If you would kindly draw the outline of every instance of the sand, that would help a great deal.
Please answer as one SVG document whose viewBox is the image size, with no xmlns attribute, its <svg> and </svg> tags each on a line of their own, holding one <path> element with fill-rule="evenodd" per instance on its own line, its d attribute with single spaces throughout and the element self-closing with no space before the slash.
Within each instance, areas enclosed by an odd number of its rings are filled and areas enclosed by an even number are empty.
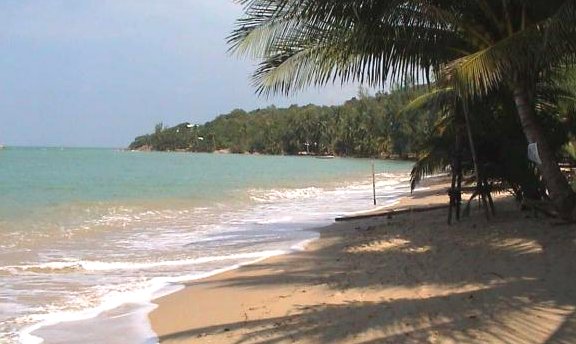
<svg viewBox="0 0 576 344">
<path fill-rule="evenodd" d="M 154 301 L 160 306 L 149 315 L 153 328 L 162 343 L 546 343 L 576 343 L 576 226 L 561 224 L 556 220 L 521 212 L 511 198 L 502 196 L 496 200 L 497 217 L 488 222 L 475 206 L 470 217 L 452 226 L 446 224 L 447 210 L 397 215 L 390 219 L 382 217 L 342 222 L 320 229 L 321 238 L 308 246 L 305 251 L 278 257 L 188 284 L 185 289 Z M 446 202 L 445 185 L 438 185 L 401 202 L 402 207 Z"/>
</svg>

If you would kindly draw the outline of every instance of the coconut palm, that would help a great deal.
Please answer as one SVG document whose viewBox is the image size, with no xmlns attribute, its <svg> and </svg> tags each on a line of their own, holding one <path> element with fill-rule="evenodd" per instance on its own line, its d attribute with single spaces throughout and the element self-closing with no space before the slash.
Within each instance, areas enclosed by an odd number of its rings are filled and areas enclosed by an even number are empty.
<svg viewBox="0 0 576 344">
<path fill-rule="evenodd" d="M 574 63 L 576 56 L 576 0 L 379 0 L 239 0 L 245 7 L 245 13 L 230 37 L 233 51 L 254 56 L 262 60 L 254 75 L 254 83 L 258 92 L 266 94 L 273 92 L 288 93 L 310 85 L 321 85 L 338 80 L 342 82 L 355 81 L 382 88 L 390 80 L 402 81 L 407 79 L 419 81 L 435 79 L 440 84 L 453 87 L 467 104 L 475 98 L 485 96 L 497 89 L 506 89 L 512 98 L 525 135 L 529 143 L 537 143 L 541 161 L 540 170 L 552 199 L 565 218 L 576 218 L 576 197 L 558 168 L 555 153 L 545 138 L 545 132 L 538 120 L 535 109 L 534 86 L 547 76 L 550 69 Z"/>
<path fill-rule="evenodd" d="M 484 179 L 508 189 L 519 199 L 540 199 L 546 197 L 539 186 L 538 177 L 528 160 L 525 153 L 526 140 L 522 133 L 521 125 L 516 117 L 509 116 L 510 109 L 514 107 L 511 97 L 507 97 L 504 92 L 495 92 L 470 104 L 469 109 L 472 121 L 470 125 L 478 155 L 477 159 Z M 415 99 L 405 107 L 404 112 L 428 110 L 441 112 L 442 116 L 435 126 L 434 132 L 424 146 L 420 157 L 412 171 L 412 188 L 424 176 L 440 172 L 453 163 L 453 157 L 457 154 L 456 149 L 460 149 L 464 162 L 463 167 L 465 172 L 471 175 L 473 164 L 472 152 L 469 145 L 463 144 L 466 133 L 461 101 L 454 89 L 450 88 L 433 89 L 429 92 Z M 558 104 L 558 98 L 569 96 L 569 92 L 552 84 L 541 84 L 536 87 L 537 115 L 549 130 L 547 139 L 555 151 L 568 141 L 568 133 L 562 121 L 563 117 Z M 453 140 L 459 136 L 460 145 L 455 145 Z"/>
</svg>

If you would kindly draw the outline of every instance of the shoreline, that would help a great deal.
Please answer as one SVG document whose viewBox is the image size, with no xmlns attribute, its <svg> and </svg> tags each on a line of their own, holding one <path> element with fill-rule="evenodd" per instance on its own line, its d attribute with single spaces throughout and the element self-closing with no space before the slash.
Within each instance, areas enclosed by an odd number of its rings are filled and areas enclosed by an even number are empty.
<svg viewBox="0 0 576 344">
<path fill-rule="evenodd" d="M 317 238 L 307 239 L 302 242 L 295 245 L 285 252 L 280 254 L 233 266 L 209 273 L 205 276 L 186 281 L 179 285 L 174 283 L 172 292 L 163 293 L 149 301 L 154 307 L 148 314 L 150 325 L 154 333 L 159 334 L 154 329 L 155 320 L 152 314 L 156 312 L 159 307 L 162 307 L 164 299 L 169 298 L 175 295 L 186 291 L 186 289 L 198 284 L 209 283 L 226 278 L 232 278 L 243 269 L 248 269 L 252 266 L 262 263 L 274 263 L 276 260 L 281 261 L 293 255 L 300 253 L 315 250 L 314 244 L 322 240 L 323 232 L 328 231 L 333 227 L 339 225 L 336 217 L 335 222 L 328 225 L 304 230 L 308 232 L 317 233 Z M 360 215 L 364 216 L 367 215 L 365 219 L 371 220 L 373 216 L 401 207 L 420 206 L 436 206 L 440 204 L 445 204 L 444 195 L 444 189 L 447 185 L 447 180 L 445 176 L 430 177 L 422 181 L 422 185 L 415 190 L 418 197 L 426 197 L 425 201 L 414 201 L 415 195 L 405 195 L 399 198 L 396 202 L 372 209 L 355 212 L 347 214 L 343 217 Z M 346 221 L 357 221 L 356 219 Z"/>
<path fill-rule="evenodd" d="M 343 159 L 371 159 L 383 161 L 399 161 L 414 162 L 418 160 L 414 153 L 407 156 L 393 155 L 375 157 L 328 154 L 323 155 L 321 154 L 300 154 L 301 152 L 294 154 L 270 154 L 259 152 L 233 152 L 228 148 L 220 149 L 212 151 L 196 151 L 184 149 L 174 150 L 158 150 L 137 148 L 133 149 L 129 148 L 117 148 L 117 150 L 126 152 L 159 153 L 185 153 L 204 154 L 227 155 L 240 155 L 263 156 L 273 156 L 296 157 L 305 157 L 320 158 L 327 157 Z"/>
<path fill-rule="evenodd" d="M 137 342 L 148 341 L 154 337 L 148 319 L 148 315 L 152 309 L 156 307 L 153 301 L 163 296 L 171 294 L 185 283 L 190 283 L 233 270 L 249 264 L 258 264 L 264 259 L 269 259 L 270 255 L 263 257 L 259 253 L 268 252 L 263 246 L 264 252 L 254 248 L 249 249 L 260 256 L 256 259 L 251 257 L 249 261 L 227 266 L 223 269 L 216 269 L 199 275 L 187 266 L 195 263 L 180 263 L 173 266 L 181 265 L 174 277 L 154 276 L 149 275 L 143 288 L 107 294 L 96 306 L 59 312 L 50 312 L 40 316 L 28 326 L 21 327 L 13 337 L 30 343 L 43 341 L 47 343 L 58 342 L 63 338 L 70 338 L 71 342 L 80 343 L 84 341 L 107 340 L 112 343 L 123 343 L 121 337 L 132 338 Z M 268 202 L 260 202 L 267 211 L 268 217 L 279 218 L 283 227 L 276 234 L 272 230 L 269 235 L 275 235 L 279 243 L 284 238 L 293 237 L 298 239 L 287 245 L 269 249 L 280 253 L 275 253 L 271 256 L 286 255 L 299 250 L 312 239 L 317 240 L 319 233 L 312 228 L 329 223 L 338 214 L 348 211 L 354 211 L 364 208 L 357 203 L 364 200 L 357 195 L 362 194 L 367 183 L 360 182 L 352 186 L 321 188 L 322 193 L 315 197 L 301 197 L 303 202 L 289 202 L 289 213 L 299 210 L 293 205 L 312 205 L 307 208 L 307 214 L 301 214 L 308 222 L 291 223 L 284 224 L 281 216 L 271 211 L 269 203 L 275 205 L 275 198 Z M 115 270 L 116 261 L 102 262 L 92 259 L 78 262 L 62 262 L 64 269 L 68 266 L 81 271 L 122 271 L 126 269 L 137 272 L 143 264 L 131 268 L 124 263 Z M 391 190 L 393 197 L 383 198 L 381 202 L 385 204 L 406 194 L 407 187 L 402 178 L 394 177 L 393 181 L 383 180 L 383 187 Z M 267 228 L 274 225 L 274 220 L 269 225 L 267 220 L 259 224 L 253 210 L 249 215 L 247 225 L 256 223 Z M 230 217 L 230 221 L 243 220 L 244 213 L 240 212 L 236 216 Z M 320 201 L 326 199 L 319 209 L 314 208 L 319 201 L 305 201 L 321 197 Z M 236 259 L 243 259 L 247 257 L 236 257 L 235 252 L 230 250 L 231 255 L 223 255 Z M 169 260 L 163 265 L 170 266 L 179 260 Z M 282 234 L 294 232 L 293 227 L 301 234 Z M 276 191 L 265 193 L 277 197 Z M 341 203 L 346 200 L 350 200 L 343 207 Z M 50 271 L 54 266 L 50 265 L 45 268 Z M 287 212 L 283 207 L 279 212 Z M 296 191 L 307 190 L 295 188 Z M 304 223 L 307 229 L 302 229 Z"/>
<path fill-rule="evenodd" d="M 504 338 L 533 343 L 545 342 L 543 338 L 576 333 L 576 277 L 575 269 L 565 262 L 555 262 L 563 273 L 546 272 L 541 262 L 523 267 L 521 255 L 537 255 L 547 251 L 539 241 L 549 241 L 550 234 L 541 230 L 552 225 L 544 220 L 526 219 L 509 198 L 501 197 L 497 201 L 497 209 L 504 210 L 492 223 L 486 223 L 479 212 L 456 226 L 445 228 L 445 211 L 437 210 L 426 213 L 395 215 L 393 219 L 371 218 L 336 223 L 317 229 L 321 237 L 308 244 L 303 251 L 271 257 L 254 264 L 186 283 L 183 289 L 151 301 L 159 306 L 148 315 L 152 328 L 161 343 L 303 342 L 308 343 L 341 342 L 375 343 L 386 342 L 497 342 Z M 436 184 L 410 197 L 403 198 L 395 207 L 446 202 L 443 186 Z M 462 236 L 472 236 L 478 246 L 486 246 L 486 250 L 478 250 L 476 257 L 457 246 L 444 248 L 441 238 L 452 244 L 465 245 Z M 560 233 L 567 241 L 565 261 L 576 256 L 576 243 L 573 232 L 564 228 Z M 518 319 L 532 324 L 535 330 L 525 335 L 518 328 Z M 525 228 L 540 239 L 511 238 Z M 499 292 L 514 300 L 514 307 L 508 307 Z M 454 235 L 452 229 L 466 226 L 467 232 Z M 540 278 L 550 291 L 541 293 Z M 499 255 L 508 255 L 512 262 L 498 260 Z M 469 229 L 481 229 L 474 236 Z M 511 271 L 477 271 L 502 269 Z M 440 271 L 434 263 L 445 267 Z M 500 243 L 498 235 L 505 235 Z M 484 306 L 473 301 L 484 301 Z M 486 309 L 491 304 L 496 310 Z"/>
</svg>

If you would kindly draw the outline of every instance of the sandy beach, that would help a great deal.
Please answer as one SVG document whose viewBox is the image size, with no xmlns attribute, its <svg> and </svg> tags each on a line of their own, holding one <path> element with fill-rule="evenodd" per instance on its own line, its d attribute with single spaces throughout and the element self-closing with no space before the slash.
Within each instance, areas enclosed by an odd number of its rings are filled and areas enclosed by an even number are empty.
<svg viewBox="0 0 576 344">
<path fill-rule="evenodd" d="M 320 229 L 321 238 L 308 245 L 304 251 L 274 258 L 202 280 L 191 282 L 181 291 L 156 300 L 159 307 L 150 314 L 152 325 L 162 343 L 546 343 L 576 343 L 576 228 L 542 216 L 536 218 L 531 212 L 520 212 L 516 203 L 509 197 L 501 196 L 496 201 L 497 217 L 488 222 L 475 205 L 471 216 L 451 226 L 446 225 L 447 209 L 341 222 Z M 442 204 L 447 202 L 444 185 L 437 185 L 403 200 L 397 207 Z"/>
</svg>

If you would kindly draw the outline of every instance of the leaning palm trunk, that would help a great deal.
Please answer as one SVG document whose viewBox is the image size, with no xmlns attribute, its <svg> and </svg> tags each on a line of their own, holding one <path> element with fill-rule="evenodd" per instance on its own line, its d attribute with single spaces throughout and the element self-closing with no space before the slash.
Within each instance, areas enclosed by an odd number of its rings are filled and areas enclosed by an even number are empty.
<svg viewBox="0 0 576 344">
<path fill-rule="evenodd" d="M 557 161 L 544 136 L 543 130 L 536 118 L 534 110 L 531 104 L 529 94 L 524 88 L 518 86 L 514 88 L 514 98 L 521 124 L 524 132 L 529 143 L 537 143 L 538 151 L 542 163 L 538 167 L 548 190 L 552 201 L 562 217 L 566 219 L 574 219 L 576 215 L 576 195 L 572 190 L 567 180 L 560 170 Z"/>
<path fill-rule="evenodd" d="M 498 88 L 521 79 L 536 80 L 547 69 L 576 64 L 576 0 L 388 0 L 384 1 L 364 0 L 237 0 L 245 6 L 245 15 L 229 38 L 234 51 L 263 59 L 253 75 L 259 93 L 287 93 L 309 86 L 320 86 L 339 79 L 343 82 L 354 81 L 373 86 L 384 86 L 387 81 L 430 81 L 430 77 L 461 90 L 464 97 L 481 98 Z M 529 142 L 537 142 L 542 160 L 541 173 L 552 199 L 562 216 L 568 218 L 576 205 L 576 197 L 558 168 L 553 150 L 545 140 L 544 131 L 537 123 L 529 94 L 525 88 L 512 89 L 520 118 Z"/>
</svg>

